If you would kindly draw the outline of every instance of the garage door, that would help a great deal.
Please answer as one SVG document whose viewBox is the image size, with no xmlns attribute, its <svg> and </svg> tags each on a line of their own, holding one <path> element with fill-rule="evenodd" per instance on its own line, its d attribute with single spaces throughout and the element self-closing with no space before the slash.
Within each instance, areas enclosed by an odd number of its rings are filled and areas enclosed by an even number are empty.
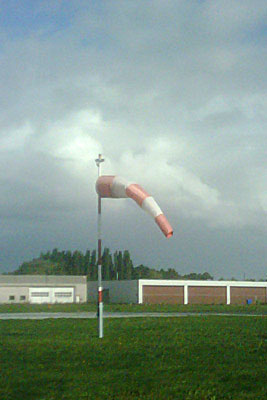
<svg viewBox="0 0 267 400">
<path fill-rule="evenodd" d="M 151 286 L 145 285 L 147 286 L 143 286 L 143 303 L 150 304 L 159 304 L 163 303 L 168 304 L 183 304 L 184 302 L 184 290 L 183 286 Z"/>
<path fill-rule="evenodd" d="M 217 287 L 199 286 L 190 286 L 192 287 L 188 287 L 188 303 L 191 304 L 226 304 L 226 287 L 222 287 L 218 286 Z"/>
<path fill-rule="evenodd" d="M 46 303 L 73 303 L 74 301 L 74 288 L 70 287 L 34 287 L 33 288 L 29 288 L 29 302 L 32 303 L 39 303 L 37 304 Z"/>
<path fill-rule="evenodd" d="M 257 301 L 261 303 L 266 303 L 266 288 L 264 287 L 232 287 L 230 288 L 231 300 L 231 304 L 246 304 L 247 300 L 251 299 L 253 303 L 257 302 Z"/>
</svg>

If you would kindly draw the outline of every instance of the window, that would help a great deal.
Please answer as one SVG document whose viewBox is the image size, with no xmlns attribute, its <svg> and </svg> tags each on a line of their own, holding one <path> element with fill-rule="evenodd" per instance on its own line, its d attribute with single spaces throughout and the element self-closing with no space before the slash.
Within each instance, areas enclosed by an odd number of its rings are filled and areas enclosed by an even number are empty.
<svg viewBox="0 0 267 400">
<path fill-rule="evenodd" d="M 9 298 L 9 300 L 15 300 L 15 296 L 14 295 L 10 295 Z"/>
<path fill-rule="evenodd" d="M 33 297 L 48 297 L 49 295 L 49 293 L 47 292 L 32 292 L 31 295 Z"/>
<path fill-rule="evenodd" d="M 72 296 L 72 292 L 56 292 L 55 295 L 55 297 L 70 297 Z"/>
<path fill-rule="evenodd" d="M 26 300 L 26 296 L 22 295 L 20 296 L 20 300 L 23 300 L 21 301 Z"/>
</svg>

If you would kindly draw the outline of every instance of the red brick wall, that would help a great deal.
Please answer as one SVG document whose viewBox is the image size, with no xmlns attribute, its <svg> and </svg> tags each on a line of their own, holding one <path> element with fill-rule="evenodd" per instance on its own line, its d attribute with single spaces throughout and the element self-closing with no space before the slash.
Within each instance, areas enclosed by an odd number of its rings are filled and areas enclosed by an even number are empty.
<svg viewBox="0 0 267 400">
<path fill-rule="evenodd" d="M 143 286 L 143 303 L 148 304 L 159 304 L 163 303 L 168 304 L 184 304 L 184 288 L 181 286 L 151 286 L 145 285 L 147 286 Z"/>
<path fill-rule="evenodd" d="M 191 287 L 188 287 L 188 304 L 226 304 L 227 295 L 226 292 L 226 287 L 215 286 L 211 287 L 205 286 L 195 286 Z"/>
<path fill-rule="evenodd" d="M 246 304 L 247 300 L 247 299 L 251 299 L 254 304 L 257 300 L 258 301 L 262 303 L 266 303 L 266 288 L 262 287 L 231 287 L 230 291 L 231 297 L 231 304 Z"/>
<path fill-rule="evenodd" d="M 143 285 L 143 303 L 148 304 L 159 304 L 163 303 L 168 304 L 184 304 L 184 290 L 183 286 L 166 286 L 156 285 L 158 286 Z M 188 286 L 188 304 L 227 304 L 227 288 L 219 286 Z M 246 304 L 247 299 L 251 299 L 254 304 L 257 300 L 262 303 L 267 303 L 266 288 L 264 287 L 231 287 L 231 304 Z"/>
</svg>

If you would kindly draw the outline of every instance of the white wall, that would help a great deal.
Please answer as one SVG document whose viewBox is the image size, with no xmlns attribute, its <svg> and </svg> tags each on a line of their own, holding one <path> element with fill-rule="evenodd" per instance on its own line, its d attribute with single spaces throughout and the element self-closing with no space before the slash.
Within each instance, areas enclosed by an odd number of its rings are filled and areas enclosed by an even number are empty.
<svg viewBox="0 0 267 400">
<path fill-rule="evenodd" d="M 45 303 L 53 304 L 56 303 L 73 303 L 74 301 L 74 288 L 72 287 L 36 287 L 32 287 L 34 288 L 29 288 L 29 302 L 38 304 Z"/>
<path fill-rule="evenodd" d="M 46 287 L 47 288 L 74 288 L 73 303 L 79 298 L 79 302 L 87 302 L 87 276 L 56 276 L 48 275 L 50 276 L 34 275 L 0 275 L 0 303 L 21 303 L 29 301 L 29 289 L 32 288 Z M 10 296 L 15 296 L 14 300 L 9 299 Z M 20 299 L 23 296 L 25 296 L 25 300 Z"/>
</svg>

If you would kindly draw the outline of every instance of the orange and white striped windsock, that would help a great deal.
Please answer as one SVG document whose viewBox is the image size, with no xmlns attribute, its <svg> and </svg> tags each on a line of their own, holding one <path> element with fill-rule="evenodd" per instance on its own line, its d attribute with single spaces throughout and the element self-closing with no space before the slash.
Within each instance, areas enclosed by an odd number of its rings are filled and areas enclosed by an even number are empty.
<svg viewBox="0 0 267 400">
<path fill-rule="evenodd" d="M 170 224 L 160 208 L 152 196 L 151 196 L 138 184 L 129 182 L 123 178 L 118 176 L 100 176 L 96 183 L 96 190 L 98 194 L 101 198 L 125 198 L 129 197 L 133 199 L 140 207 L 153 217 L 160 228 L 164 234 L 168 238 L 173 235 L 173 230 Z"/>
</svg>

